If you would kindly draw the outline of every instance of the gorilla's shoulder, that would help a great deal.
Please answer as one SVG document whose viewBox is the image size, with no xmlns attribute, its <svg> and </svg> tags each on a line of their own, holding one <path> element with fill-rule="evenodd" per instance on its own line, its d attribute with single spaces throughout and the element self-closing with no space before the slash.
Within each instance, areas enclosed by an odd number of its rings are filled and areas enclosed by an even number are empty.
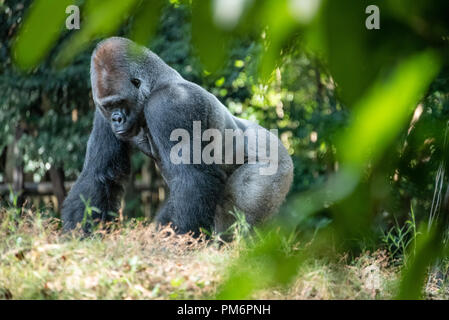
<svg viewBox="0 0 449 320">
<path fill-rule="evenodd" d="M 150 94 L 145 110 L 146 121 L 164 123 L 164 130 L 176 128 L 186 128 L 192 126 L 192 121 L 207 121 L 217 103 L 214 96 L 196 84 L 186 81 L 179 81 L 160 86 Z"/>
<path fill-rule="evenodd" d="M 194 83 L 187 81 L 180 81 L 178 82 L 171 82 L 160 86 L 151 93 L 148 101 L 149 107 L 155 109 L 159 106 L 165 109 L 173 109 L 173 111 L 181 107 L 185 113 L 186 108 L 193 110 L 199 107 L 204 108 L 215 103 L 213 95 Z"/>
</svg>

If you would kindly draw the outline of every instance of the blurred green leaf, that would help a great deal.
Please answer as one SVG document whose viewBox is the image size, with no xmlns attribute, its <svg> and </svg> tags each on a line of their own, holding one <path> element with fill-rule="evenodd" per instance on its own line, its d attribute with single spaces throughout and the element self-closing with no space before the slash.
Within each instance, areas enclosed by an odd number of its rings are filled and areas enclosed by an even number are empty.
<svg viewBox="0 0 449 320">
<path fill-rule="evenodd" d="M 73 35 L 68 41 L 66 41 L 58 55 L 55 62 L 59 66 L 63 66 L 71 62 L 74 57 L 88 45 L 90 41 L 97 37 L 103 36 L 101 37 L 112 35 L 122 24 L 127 19 L 139 0 L 111 0 L 107 1 L 97 0 L 88 0 L 86 4 L 82 9 L 85 14 L 80 30 Z"/>
<path fill-rule="evenodd" d="M 67 16 L 65 11 L 67 6 L 72 4 L 76 4 L 76 1 L 70 0 L 36 0 L 30 7 L 14 43 L 12 50 L 14 61 L 21 69 L 30 69 L 34 67 L 45 58 L 53 47 L 64 27 L 64 22 Z"/>
<path fill-rule="evenodd" d="M 301 221 L 311 214 L 345 198 L 352 193 L 362 177 L 363 171 L 367 164 L 375 162 L 383 152 L 404 127 L 409 119 L 414 108 L 439 70 L 439 58 L 432 52 L 425 52 L 410 57 L 398 66 L 387 79 L 379 79 L 355 107 L 351 123 L 341 136 L 338 144 L 341 150 L 341 169 L 322 186 L 304 193 L 292 201 L 291 206 L 295 209 L 297 222 Z"/>
<path fill-rule="evenodd" d="M 298 37 L 298 33 L 304 25 L 304 20 L 299 18 L 304 11 L 304 9 L 299 6 L 295 8 L 292 4 L 299 2 L 305 3 L 305 1 L 270 0 L 266 0 L 260 10 L 260 16 L 257 18 L 266 25 L 265 34 L 267 45 L 260 64 L 260 74 L 261 78 L 267 80 L 275 68 L 281 56 L 281 51 L 291 38 Z M 319 6 L 319 1 L 310 0 L 308 4 L 317 3 L 317 9 Z M 313 18 L 314 13 L 312 11 L 310 19 Z"/>
<path fill-rule="evenodd" d="M 249 299 L 254 291 L 272 285 L 287 285 L 297 272 L 298 268 L 303 261 L 304 255 L 301 253 L 292 255 L 282 249 L 281 244 L 284 240 L 288 238 L 287 234 L 281 231 L 276 232 L 272 230 L 266 229 L 257 233 L 263 236 L 247 252 L 242 255 L 228 271 L 230 276 L 224 283 L 215 297 L 222 300 L 237 299 Z M 253 268 L 254 265 L 257 265 L 257 269 Z"/>
<path fill-rule="evenodd" d="M 154 34 L 158 25 L 159 19 L 163 6 L 166 2 L 166 0 L 144 0 L 137 8 L 137 12 L 134 19 L 132 28 L 130 34 L 130 38 L 134 41 L 142 45 L 146 45 L 148 41 Z"/>
<path fill-rule="evenodd" d="M 192 4 L 192 40 L 193 44 L 196 49 L 200 59 L 204 64 L 207 70 L 211 72 L 214 72 L 224 65 L 225 60 L 228 50 L 229 35 L 215 24 L 213 20 L 212 1 L 195 0 Z"/>
<path fill-rule="evenodd" d="M 398 294 L 396 298 L 401 300 L 422 299 L 423 291 L 426 278 L 428 275 L 428 269 L 436 259 L 442 253 L 443 242 L 441 228 L 439 227 L 433 227 L 428 232 L 426 225 L 422 225 L 420 229 L 421 234 L 416 241 L 416 254 L 411 253 L 411 259 L 405 267 L 402 272 L 401 280 Z"/>
<path fill-rule="evenodd" d="M 368 161 L 376 161 L 381 154 L 405 126 L 409 120 L 414 109 L 439 71 L 440 65 L 438 56 L 434 52 L 428 51 L 405 58 L 387 79 L 379 79 L 375 84 L 357 104 L 352 117 L 352 122 L 339 143 L 342 150 L 341 157 L 342 164 L 357 167 L 365 166 Z"/>
</svg>

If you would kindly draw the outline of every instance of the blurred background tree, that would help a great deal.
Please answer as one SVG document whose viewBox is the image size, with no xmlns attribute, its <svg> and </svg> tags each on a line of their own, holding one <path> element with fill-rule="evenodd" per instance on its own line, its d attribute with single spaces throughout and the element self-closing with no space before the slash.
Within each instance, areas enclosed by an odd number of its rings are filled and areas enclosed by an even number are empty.
<svg viewBox="0 0 449 320">
<path fill-rule="evenodd" d="M 403 276 L 419 278 L 411 288 L 406 280 L 400 296 L 417 297 L 422 271 L 441 253 L 446 215 L 440 214 L 447 169 L 445 142 L 449 109 L 448 63 L 449 3 L 442 0 L 432 1 L 385 0 L 381 1 L 349 0 L 241 0 L 185 1 L 179 0 L 43 1 L 0 0 L 0 87 L 1 183 L 12 183 L 15 191 L 26 190 L 26 182 L 50 181 L 59 204 L 65 190 L 63 180 L 73 181 L 81 169 L 93 111 L 89 79 L 89 55 L 97 41 L 109 35 L 127 36 L 147 46 L 188 79 L 199 84 L 217 96 L 235 115 L 255 121 L 268 128 L 276 128 L 295 162 L 295 180 L 282 216 L 305 234 L 319 235 L 323 240 L 331 236 L 337 246 L 354 251 L 381 244 L 383 234 L 397 223 L 402 224 L 412 215 L 417 222 L 426 222 L 432 214 L 436 216 L 438 228 L 422 237 L 416 257 L 422 264 L 411 263 Z M 133 156 L 133 172 L 125 200 L 125 215 L 135 217 L 151 217 L 164 197 L 164 187 L 154 165 L 142 155 Z M 81 28 L 78 32 L 64 29 L 65 6 L 76 3 L 81 9 Z M 365 27 L 366 7 L 373 4 L 380 8 L 380 30 L 369 30 Z M 233 279 L 224 287 L 221 297 L 245 297 L 230 289 L 250 283 Z M 284 257 L 274 255 L 273 245 L 265 243 L 258 248 L 277 258 L 279 269 Z M 280 271 L 276 269 L 271 277 L 276 278 Z"/>
</svg>

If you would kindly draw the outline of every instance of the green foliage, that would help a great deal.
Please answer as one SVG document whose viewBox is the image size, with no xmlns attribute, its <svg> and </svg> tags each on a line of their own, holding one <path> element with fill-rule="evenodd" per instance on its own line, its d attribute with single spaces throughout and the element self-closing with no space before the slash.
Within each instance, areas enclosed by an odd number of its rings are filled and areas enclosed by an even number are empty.
<svg viewBox="0 0 449 320">
<path fill-rule="evenodd" d="M 62 48 L 56 58 L 56 64 L 59 66 L 63 66 L 74 59 L 79 52 L 86 48 L 90 41 L 100 36 L 107 36 L 112 34 L 117 31 L 120 26 L 125 20 L 135 7 L 138 1 L 136 0 L 113 0 L 107 1 L 87 0 L 83 7 L 85 14 L 83 23 L 83 27 L 66 42 L 64 43 Z M 31 16 L 38 14 L 34 12 L 31 12 Z"/>
<path fill-rule="evenodd" d="M 93 220 L 93 214 L 94 212 L 99 213 L 101 213 L 101 210 L 95 207 L 90 205 L 90 199 L 85 199 L 83 195 L 80 195 L 82 201 L 85 207 L 83 215 L 83 218 L 81 222 L 81 226 L 83 229 L 88 228 L 93 225 L 94 221 Z"/>
<path fill-rule="evenodd" d="M 229 274 L 227 279 L 220 288 L 216 296 L 217 299 L 248 299 L 252 294 L 256 290 L 276 285 L 287 285 L 294 277 L 299 267 L 306 256 L 303 251 L 292 254 L 290 250 L 284 250 L 280 243 L 291 242 L 291 236 L 275 230 L 265 231 L 257 233 L 258 237 L 257 241 L 246 242 L 247 247 L 235 262 L 227 269 Z M 257 269 L 250 267 L 257 264 Z"/>
<path fill-rule="evenodd" d="M 23 20 L 24 12 L 30 1 L 6 1 L 0 9 L 0 19 L 6 22 L 1 26 L 2 32 L 2 46 L 0 64 L 0 150 L 4 150 L 6 146 L 12 142 L 17 130 L 23 132 L 19 141 L 25 171 L 33 173 L 35 181 L 40 181 L 50 166 L 65 167 L 68 176 L 78 173 L 82 164 L 82 159 L 79 152 L 84 150 L 91 125 L 93 113 L 92 103 L 90 97 L 89 70 L 89 53 L 79 55 L 72 65 L 61 71 L 54 70 L 50 65 L 53 58 L 53 54 L 44 62 L 30 72 L 24 73 L 14 66 L 9 52 L 13 46 L 13 35 L 17 32 L 18 26 L 17 21 Z M 38 49 L 24 49 L 28 53 L 37 52 Z"/>
<path fill-rule="evenodd" d="M 407 252 L 408 248 L 411 255 L 416 255 L 416 243 L 419 233 L 417 230 L 416 220 L 414 212 L 413 207 L 411 207 L 410 215 L 410 219 L 406 220 L 404 224 L 400 225 L 396 219 L 395 225 L 389 230 L 384 233 L 382 240 L 391 256 L 401 258 L 402 258 L 406 264 Z"/>
<path fill-rule="evenodd" d="M 235 222 L 231 225 L 227 231 L 227 232 L 231 232 L 234 236 L 235 240 L 238 242 L 249 234 L 251 227 L 246 220 L 245 213 L 235 208 L 233 208 L 235 209 L 229 213 L 235 218 Z"/>
<path fill-rule="evenodd" d="M 416 254 L 412 254 L 409 261 L 405 266 L 402 272 L 400 287 L 398 292 L 397 299 L 421 299 L 423 296 L 423 288 L 425 281 L 428 276 L 428 268 L 436 261 L 437 257 L 441 255 L 442 251 L 441 236 L 440 237 L 441 232 L 435 227 L 426 232 L 425 230 L 426 226 L 422 225 L 419 233 L 422 235 L 417 239 L 416 250 Z"/>
<path fill-rule="evenodd" d="M 52 0 L 48 1 L 44 0 L 36 0 L 31 6 L 24 23 L 20 26 L 20 30 L 16 39 L 19 39 L 13 47 L 15 61 L 17 65 L 24 69 L 28 69 L 34 67 L 47 55 L 57 39 L 61 30 L 66 17 L 65 8 L 73 2 L 70 0 Z"/>
</svg>

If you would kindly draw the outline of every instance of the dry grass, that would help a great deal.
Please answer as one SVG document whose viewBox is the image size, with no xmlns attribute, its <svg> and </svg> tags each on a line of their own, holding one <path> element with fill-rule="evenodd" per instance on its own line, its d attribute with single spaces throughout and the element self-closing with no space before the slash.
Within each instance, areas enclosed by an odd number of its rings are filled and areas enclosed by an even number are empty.
<svg viewBox="0 0 449 320">
<path fill-rule="evenodd" d="M 91 237 L 82 240 L 77 236 L 62 236 L 56 220 L 38 218 L 27 216 L 16 226 L 16 230 L 6 227 L 5 214 L 3 218 L 4 223 L 0 235 L 0 296 L 3 291 L 3 298 L 30 299 L 171 299 L 177 298 L 182 299 L 198 298 L 212 295 L 220 278 L 220 273 L 230 255 L 229 250 L 225 248 L 219 250 L 214 246 L 208 245 L 204 238 L 194 239 L 188 235 L 179 236 L 173 233 L 171 229 L 156 231 L 152 225 L 146 227 L 136 222 L 109 232 L 98 231 Z"/>
<path fill-rule="evenodd" d="M 157 231 L 152 224 L 146 226 L 139 222 L 130 222 L 125 225 L 115 225 L 107 232 L 99 230 L 91 237 L 83 239 L 76 235 L 68 236 L 61 234 L 59 223 L 56 219 L 42 217 L 33 212 L 23 212 L 19 218 L 13 210 L 1 210 L 0 215 L 0 298 L 7 299 L 189 299 L 212 298 L 225 278 L 227 266 L 246 249 L 242 243 L 236 242 L 219 246 L 217 240 L 195 239 L 188 235 L 177 235 L 169 228 Z M 296 278 L 289 287 L 277 287 L 258 291 L 251 297 L 257 299 L 391 299 L 397 287 L 399 272 L 384 250 L 373 253 L 366 252 L 357 259 L 350 260 L 345 256 L 339 256 L 339 260 L 311 259 L 302 264 Z M 427 287 L 428 298 L 446 298 L 445 290 L 430 277 Z"/>
</svg>

